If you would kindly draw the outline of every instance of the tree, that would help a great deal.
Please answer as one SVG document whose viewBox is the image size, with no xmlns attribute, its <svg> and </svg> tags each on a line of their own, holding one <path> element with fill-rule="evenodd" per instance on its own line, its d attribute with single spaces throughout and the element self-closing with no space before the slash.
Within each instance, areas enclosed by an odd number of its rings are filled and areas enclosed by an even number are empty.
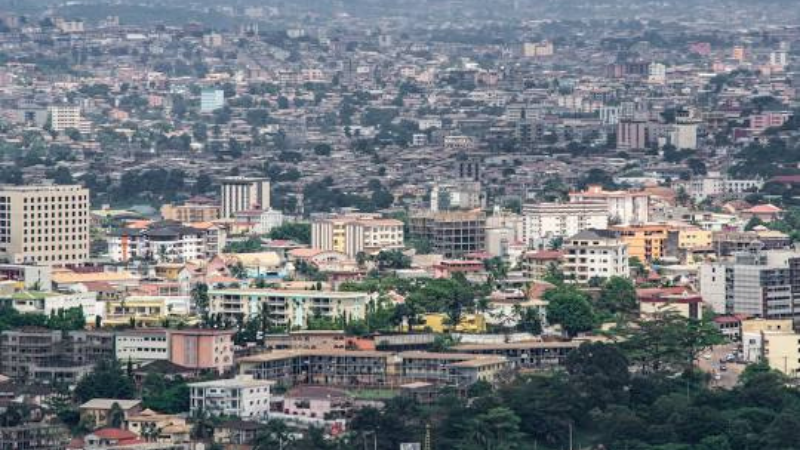
<svg viewBox="0 0 800 450">
<path fill-rule="evenodd" d="M 679 369 L 687 371 L 691 370 L 698 355 L 712 346 L 723 342 L 722 336 L 716 327 L 707 321 L 688 319 L 669 309 L 647 317 L 631 321 L 616 332 L 622 339 L 620 346 L 631 362 L 638 365 L 643 373 L 655 373 Z"/>
<path fill-rule="evenodd" d="M 191 294 L 192 301 L 196 310 L 202 315 L 206 314 L 209 306 L 209 302 L 210 298 L 208 294 L 208 285 L 204 283 L 197 283 L 192 287 Z"/>
<path fill-rule="evenodd" d="M 112 428 L 121 428 L 124 422 L 125 414 L 123 410 L 118 402 L 114 402 L 111 406 L 108 414 L 107 421 L 107 425 Z"/>
<path fill-rule="evenodd" d="M 628 279 L 617 276 L 612 276 L 603 283 L 597 305 L 602 310 L 610 314 L 618 314 L 616 313 L 630 314 L 636 311 L 637 307 L 637 300 L 636 291 L 633 285 Z"/>
<path fill-rule="evenodd" d="M 271 450 L 285 448 L 292 448 L 290 446 L 294 440 L 293 436 L 284 420 L 273 419 L 268 421 L 265 425 L 257 434 L 252 444 L 254 450 Z"/>
<path fill-rule="evenodd" d="M 547 318 L 550 323 L 560 324 L 567 335 L 574 336 L 579 333 L 591 330 L 595 326 L 596 320 L 595 313 L 586 295 L 573 286 L 567 285 L 562 285 L 545 292 L 543 299 L 548 302 L 547 309 Z"/>
<path fill-rule="evenodd" d="M 629 363 L 624 354 L 615 346 L 602 343 L 585 343 L 569 354 L 565 364 L 571 380 L 581 395 L 591 407 L 603 408 L 612 403 L 624 401 L 627 387 L 630 380 Z"/>
<path fill-rule="evenodd" d="M 319 156 L 328 156 L 331 154 L 332 150 L 332 146 L 330 144 L 324 143 L 320 143 L 322 144 L 317 144 L 313 149 L 315 154 Z"/>
<path fill-rule="evenodd" d="M 179 377 L 171 380 L 158 373 L 149 373 L 145 378 L 142 384 L 142 395 L 143 407 L 164 413 L 171 414 L 178 414 L 189 410 L 190 406 L 189 402 L 190 398 L 189 388 L 185 381 Z"/>
<path fill-rule="evenodd" d="M 466 438 L 459 447 L 465 449 L 510 450 L 519 448 L 522 435 L 520 428 L 521 419 L 509 407 L 498 406 L 478 415 L 472 422 L 473 433 Z"/>
<path fill-rule="evenodd" d="M 74 391 L 75 396 L 81 404 L 95 398 L 124 399 L 131 399 L 135 397 L 136 392 L 133 380 L 126 376 L 116 359 L 100 359 L 91 372 L 79 380 Z"/>
<path fill-rule="evenodd" d="M 378 267 L 382 270 L 393 269 L 406 269 L 411 267 L 411 258 L 407 256 L 400 250 L 395 249 L 393 250 L 386 250 L 379 252 L 375 259 L 378 263 Z"/>
<path fill-rule="evenodd" d="M 311 225 L 308 223 L 291 222 L 289 223 L 285 223 L 272 229 L 269 234 L 269 239 L 286 240 L 292 240 L 301 244 L 310 244 L 311 238 Z"/>
</svg>

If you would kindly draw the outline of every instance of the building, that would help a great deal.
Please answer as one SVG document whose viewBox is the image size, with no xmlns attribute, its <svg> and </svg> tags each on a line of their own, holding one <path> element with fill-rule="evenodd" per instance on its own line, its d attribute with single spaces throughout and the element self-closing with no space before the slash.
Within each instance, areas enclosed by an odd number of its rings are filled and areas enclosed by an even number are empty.
<svg viewBox="0 0 800 450">
<path fill-rule="evenodd" d="M 150 224 L 144 228 L 123 228 L 109 232 L 106 238 L 109 258 L 115 262 L 127 262 L 133 260 L 149 260 L 157 262 L 184 262 L 206 258 L 208 244 L 206 231 L 174 222 L 165 221 Z"/>
<path fill-rule="evenodd" d="M 201 411 L 214 416 L 231 416 L 243 419 L 267 419 L 270 409 L 271 391 L 274 381 L 255 379 L 250 375 L 239 375 L 232 379 L 225 379 L 189 384 L 191 398 L 190 403 L 190 409 L 193 414 Z"/>
<path fill-rule="evenodd" d="M 465 254 L 479 252 L 485 250 L 485 239 L 486 217 L 482 211 L 467 211 L 425 212 L 415 214 L 410 217 L 409 229 L 412 238 L 418 239 L 430 243 L 432 253 L 443 254 L 446 258 L 461 256 Z"/>
<path fill-rule="evenodd" d="M 259 235 L 264 235 L 269 234 L 272 229 L 279 227 L 283 224 L 284 218 L 282 211 L 270 209 L 264 210 L 244 210 L 235 213 L 235 218 L 238 223 L 242 223 L 252 225 L 252 232 Z"/>
<path fill-rule="evenodd" d="M 638 191 L 605 191 L 600 185 L 589 185 L 585 191 L 577 191 L 569 193 L 570 202 L 601 202 L 605 204 L 608 210 L 609 219 L 612 223 L 624 225 L 647 223 L 649 220 L 649 211 L 650 205 L 649 196 L 646 192 Z"/>
<path fill-rule="evenodd" d="M 72 292 L 68 293 L 52 292 L 46 292 L 35 290 L 17 291 L 7 299 L 0 298 L 0 303 L 6 303 L 21 313 L 36 313 L 48 316 L 72 308 L 80 308 L 86 318 L 87 323 L 94 323 L 96 317 L 103 317 L 103 306 L 98 301 L 96 292 Z"/>
<path fill-rule="evenodd" d="M 718 172 L 710 172 L 702 177 L 694 177 L 690 180 L 685 182 L 679 183 L 685 190 L 688 195 L 698 202 L 702 201 L 709 197 L 713 197 L 721 195 L 732 195 L 742 196 L 748 193 L 757 191 L 762 188 L 764 184 L 764 180 L 758 179 L 733 179 Z"/>
<path fill-rule="evenodd" d="M 384 219 L 371 216 L 357 215 L 321 218 L 312 222 L 311 247 L 318 249 L 343 253 L 354 259 L 358 253 L 376 254 L 383 250 L 402 249 L 404 245 L 404 223 L 394 219 Z"/>
<path fill-rule="evenodd" d="M 219 219 L 220 214 L 220 210 L 219 206 L 211 204 L 200 204 L 188 202 L 182 205 L 178 205 L 166 204 L 162 206 L 160 210 L 163 220 L 168 221 L 173 221 L 182 223 L 209 222 Z"/>
<path fill-rule="evenodd" d="M 430 210 L 436 212 L 441 210 L 462 209 L 470 210 L 483 207 L 483 199 L 481 183 L 477 181 L 465 180 L 460 180 L 456 182 L 446 183 L 435 183 L 431 190 L 430 197 Z"/>
<path fill-rule="evenodd" d="M 122 330 L 115 333 L 115 353 L 117 360 L 124 362 L 129 361 L 138 362 L 158 360 L 169 360 L 170 356 L 169 352 L 170 348 L 170 336 L 168 330 L 158 329 L 142 329 L 136 329 Z"/>
<path fill-rule="evenodd" d="M 48 384 L 55 383 L 74 384 L 81 377 L 90 372 L 97 361 L 114 357 L 114 337 L 112 333 L 101 331 L 72 331 L 63 333 L 59 330 L 51 330 L 40 328 L 22 328 L 0 332 L 0 373 L 20 382 L 31 382 Z"/>
<path fill-rule="evenodd" d="M 482 344 L 461 344 L 454 346 L 452 350 L 461 353 L 503 356 L 513 363 L 517 369 L 539 369 L 553 367 L 564 366 L 569 352 L 579 347 L 580 341 L 554 341 L 550 342 L 540 341 L 523 341 L 519 342 Z"/>
<path fill-rule="evenodd" d="M 743 314 L 766 319 L 792 319 L 800 315 L 800 260 L 794 251 L 754 251 L 735 254 L 733 260 L 714 263 L 706 263 L 700 266 L 700 292 L 705 301 L 717 314 Z"/>
<path fill-rule="evenodd" d="M 541 251 L 530 251 L 523 254 L 520 261 L 520 267 L 525 277 L 529 278 L 533 281 L 543 281 L 550 272 L 554 270 L 561 270 L 561 266 L 564 260 L 564 256 L 563 252 L 554 250 L 543 250 Z"/>
<path fill-rule="evenodd" d="M 247 321 L 266 310 L 269 314 L 269 322 L 275 326 L 290 328 L 305 328 L 310 318 L 317 316 L 330 319 L 340 319 L 346 317 L 350 320 L 364 320 L 369 294 L 358 292 L 341 292 L 305 290 L 245 289 L 222 289 L 209 291 L 211 314 L 219 314 L 225 319 L 235 322 L 239 320 Z"/>
<path fill-rule="evenodd" d="M 239 360 L 240 373 L 250 374 L 257 379 L 273 380 L 287 384 L 306 384 L 348 386 L 397 387 L 412 382 L 430 382 L 438 385 L 467 386 L 479 380 L 497 383 L 512 366 L 506 357 L 491 355 L 479 355 L 464 353 L 432 353 L 420 351 L 412 351 L 397 353 L 382 351 L 302 350 L 278 350 L 257 355 L 244 357 Z"/>
<path fill-rule="evenodd" d="M 212 371 L 219 373 L 225 372 L 233 367 L 233 339 L 234 331 L 226 330 L 194 329 L 170 330 L 170 361 L 174 364 L 188 368 Z"/>
<path fill-rule="evenodd" d="M 90 204 L 89 191 L 78 185 L 41 185 L 37 186 L 0 186 L 0 260 L 16 264 L 63 265 L 79 265 L 84 263 L 89 255 L 89 208 Z"/>
<path fill-rule="evenodd" d="M 87 134 L 91 131 L 90 122 L 82 118 L 81 112 L 81 108 L 77 106 L 60 105 L 49 107 L 49 110 L 52 130 L 58 132 L 63 132 L 70 129 L 77 130 L 83 134 Z"/>
<path fill-rule="evenodd" d="M 661 259 L 667 256 L 677 256 L 679 240 L 679 234 L 668 225 L 658 224 L 646 224 L 644 225 L 616 226 L 610 227 L 610 229 L 617 232 L 623 242 L 627 244 L 628 248 L 628 256 L 638 258 L 640 262 L 650 263 Z"/>
<path fill-rule="evenodd" d="M 638 297 L 640 317 L 651 318 L 658 315 L 672 313 L 688 319 L 697 320 L 702 320 L 703 316 L 703 299 L 699 295 L 685 294 L 678 294 L 656 295 Z"/>
<path fill-rule="evenodd" d="M 270 194 L 270 183 L 267 179 L 261 178 L 233 177 L 229 177 L 221 180 L 221 218 L 232 218 L 236 213 L 240 211 L 257 209 L 262 210 L 269 209 L 271 205 Z"/>
<path fill-rule="evenodd" d="M 631 150 L 641 150 L 645 149 L 649 140 L 649 129 L 648 124 L 645 120 L 630 119 L 626 118 L 618 120 L 617 127 L 617 148 Z"/>
<path fill-rule="evenodd" d="M 94 428 L 101 428 L 109 425 L 110 414 L 115 404 L 119 406 L 123 412 L 125 419 L 141 412 L 141 400 L 110 399 L 96 398 L 89 401 L 79 406 L 81 420 L 89 420 L 94 426 Z"/>
<path fill-rule="evenodd" d="M 66 448 L 70 440 L 69 430 L 61 425 L 51 424 L 43 422 L 36 423 L 25 423 L 20 425 L 7 427 L 6 426 L 0 427 L 0 449 L 7 450 L 62 450 Z"/>
<path fill-rule="evenodd" d="M 224 91 L 220 89 L 204 89 L 201 91 L 200 106 L 200 113 L 211 113 L 225 106 L 225 98 Z"/>
<path fill-rule="evenodd" d="M 523 241 L 532 247 L 540 247 L 548 244 L 551 239 L 559 237 L 568 237 L 586 229 L 604 229 L 608 227 L 609 210 L 604 202 L 575 202 L 567 203 L 543 203 L 527 204 L 523 205 L 524 227 Z"/>
<path fill-rule="evenodd" d="M 615 276 L 628 277 L 630 273 L 627 245 L 620 238 L 616 232 L 605 230 L 585 230 L 565 240 L 563 247 L 565 258 L 562 271 L 567 279 L 584 284 L 593 279 L 601 279 Z"/>
</svg>

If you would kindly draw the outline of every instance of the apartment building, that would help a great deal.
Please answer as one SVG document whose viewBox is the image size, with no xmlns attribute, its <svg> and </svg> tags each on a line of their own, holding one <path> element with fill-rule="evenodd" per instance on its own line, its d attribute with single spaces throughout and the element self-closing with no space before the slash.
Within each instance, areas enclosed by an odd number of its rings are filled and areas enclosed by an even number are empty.
<svg viewBox="0 0 800 450">
<path fill-rule="evenodd" d="M 221 209 L 220 213 L 222 218 L 233 218 L 235 214 L 240 211 L 257 209 L 262 210 L 269 209 L 271 205 L 270 188 L 270 182 L 264 178 L 232 177 L 221 179 Z"/>
<path fill-rule="evenodd" d="M 25 423 L 15 426 L 6 426 L 0 427 L 0 449 L 9 450 L 25 449 L 28 450 L 61 450 L 67 448 L 70 441 L 70 434 L 68 429 L 64 426 L 60 424 L 54 424 L 39 422 L 34 422 L 30 423 Z"/>
<path fill-rule="evenodd" d="M 742 314 L 769 319 L 791 319 L 800 315 L 800 256 L 792 251 L 775 250 L 762 252 L 755 251 L 736 254 L 732 260 L 715 263 L 705 263 L 700 268 L 700 292 L 705 301 L 717 314 Z"/>
<path fill-rule="evenodd" d="M 53 383 L 62 383 L 73 384 L 82 376 L 90 371 L 97 361 L 114 357 L 114 337 L 112 333 L 100 331 L 72 331 L 64 333 L 60 331 L 40 328 L 23 328 L 14 330 L 7 330 L 0 333 L 0 373 L 22 382 Z"/>
<path fill-rule="evenodd" d="M 532 247 L 538 247 L 546 244 L 552 239 L 558 237 L 568 237 L 586 229 L 604 229 L 608 227 L 609 212 L 606 204 L 602 202 L 576 202 L 566 203 L 535 203 L 523 205 L 524 227 L 523 241 Z"/>
<path fill-rule="evenodd" d="M 236 417 L 242 419 L 266 419 L 270 410 L 271 390 L 275 382 L 261 379 L 255 379 L 250 375 L 239 375 L 234 378 L 195 383 L 189 383 L 190 395 L 190 411 L 194 414 L 202 412 L 215 416 L 221 416 Z"/>
<path fill-rule="evenodd" d="M 183 225 L 178 223 L 165 221 L 151 224 L 145 228 L 123 228 L 110 232 L 106 239 L 108 246 L 108 256 L 115 262 L 125 262 L 138 259 L 146 259 L 158 262 L 184 262 L 205 258 L 209 244 L 206 240 L 208 236 L 205 230 Z"/>
<path fill-rule="evenodd" d="M 587 283 L 594 278 L 608 278 L 614 276 L 628 277 L 630 272 L 627 244 L 622 241 L 617 233 L 609 230 L 585 230 L 565 240 L 563 248 L 565 259 L 562 270 L 567 278 L 579 283 Z"/>
<path fill-rule="evenodd" d="M 649 129 L 647 121 L 643 120 L 624 118 L 617 123 L 617 147 L 620 149 L 637 150 L 641 150 L 645 149 L 649 138 Z"/>
<path fill-rule="evenodd" d="M 91 122 L 82 118 L 80 107 L 76 106 L 62 105 L 49 107 L 49 111 L 52 131 L 61 132 L 70 129 L 75 129 L 79 131 L 83 134 L 88 134 L 91 130 Z"/>
<path fill-rule="evenodd" d="M 200 113 L 211 113 L 224 107 L 225 101 L 224 91 L 220 89 L 205 89 L 201 91 L 200 102 Z"/>
<path fill-rule="evenodd" d="M 615 226 L 610 227 L 610 230 L 617 232 L 621 240 L 628 245 L 628 257 L 637 257 L 641 262 L 650 263 L 661 259 L 667 256 L 677 256 L 678 248 L 679 236 L 677 231 L 673 230 L 670 226 L 661 224 L 649 224 L 645 225 Z"/>
<path fill-rule="evenodd" d="M 173 221 L 182 223 L 209 222 L 219 219 L 220 213 L 220 207 L 212 204 L 199 204 L 186 202 L 188 203 L 181 205 L 166 204 L 162 206 L 160 210 L 162 218 L 166 221 Z"/>
<path fill-rule="evenodd" d="M 569 193 L 570 202 L 601 202 L 606 205 L 611 222 L 623 225 L 648 223 L 650 215 L 650 203 L 648 194 L 640 191 L 605 191 L 600 185 L 589 185 L 585 191 L 577 191 Z"/>
<path fill-rule="evenodd" d="M 86 319 L 87 323 L 94 323 L 95 317 L 103 317 L 103 311 L 102 304 L 98 301 L 96 292 L 72 292 L 68 293 L 37 291 L 36 290 L 27 290 L 14 293 L 7 299 L 0 297 L 0 304 L 4 303 L 9 305 L 19 312 L 26 313 L 35 313 L 49 316 L 62 310 L 66 310 L 72 308 L 80 308 L 83 312 Z"/>
<path fill-rule="evenodd" d="M 750 192 L 754 192 L 762 188 L 765 183 L 763 179 L 737 179 L 731 178 L 718 172 L 710 172 L 706 175 L 701 177 L 694 177 L 690 180 L 677 184 L 685 189 L 686 193 L 698 202 L 702 201 L 709 197 L 713 197 L 721 195 L 738 195 L 742 196 Z"/>
<path fill-rule="evenodd" d="M 520 342 L 484 344 L 460 344 L 453 347 L 453 351 L 461 353 L 504 356 L 518 369 L 539 369 L 551 367 L 563 366 L 569 353 L 580 346 L 580 341 L 554 341 L 550 342 L 540 341 L 524 341 Z"/>
<path fill-rule="evenodd" d="M 480 380 L 495 383 L 510 367 L 509 361 L 503 356 L 412 351 L 397 353 L 381 351 L 308 350 L 280 350 L 239 359 L 240 373 L 253 375 L 257 379 L 267 379 L 292 384 L 307 384 L 345 386 L 399 386 L 407 383 L 421 381 L 457 386 L 465 386 Z"/>
<path fill-rule="evenodd" d="M 319 219 L 312 222 L 312 239 L 311 246 L 318 249 L 338 251 L 354 258 L 359 253 L 376 254 L 383 250 L 400 249 L 404 247 L 404 223 L 394 219 L 385 219 L 368 215 L 348 215 Z"/>
<path fill-rule="evenodd" d="M 170 348 L 170 336 L 168 330 L 160 329 L 131 329 L 116 332 L 115 337 L 115 355 L 118 360 L 124 362 L 129 361 L 138 362 L 158 360 L 169 360 L 170 356 L 169 352 Z"/>
<path fill-rule="evenodd" d="M 553 268 L 560 270 L 562 264 L 564 260 L 564 254 L 560 251 L 546 250 L 535 252 L 531 251 L 522 255 L 520 265 L 525 276 L 535 281 L 542 281 Z"/>
<path fill-rule="evenodd" d="M 193 369 L 213 371 L 220 373 L 226 372 L 233 367 L 233 339 L 234 331 L 226 330 L 196 329 L 170 330 L 170 346 L 169 353 L 171 363 Z"/>
<path fill-rule="evenodd" d="M 76 265 L 83 264 L 89 256 L 89 191 L 78 185 L 40 185 L 36 186 L 0 186 L 0 259 L 12 263 L 48 265 Z"/>
<path fill-rule="evenodd" d="M 448 258 L 461 256 L 465 254 L 483 251 L 485 247 L 486 216 L 483 212 L 476 210 L 471 211 L 422 212 L 411 215 L 409 226 L 411 237 L 429 242 L 433 253 L 441 254 Z"/>
<path fill-rule="evenodd" d="M 359 292 L 310 291 L 300 290 L 252 289 L 221 289 L 209 291 L 210 303 L 210 312 L 232 321 L 242 320 L 246 321 L 265 311 L 269 313 L 269 319 L 272 324 L 289 328 L 306 328 L 309 319 L 317 315 L 324 318 L 337 319 L 346 317 L 350 320 L 359 320 L 365 317 L 367 304 L 370 298 L 368 294 Z"/>
</svg>

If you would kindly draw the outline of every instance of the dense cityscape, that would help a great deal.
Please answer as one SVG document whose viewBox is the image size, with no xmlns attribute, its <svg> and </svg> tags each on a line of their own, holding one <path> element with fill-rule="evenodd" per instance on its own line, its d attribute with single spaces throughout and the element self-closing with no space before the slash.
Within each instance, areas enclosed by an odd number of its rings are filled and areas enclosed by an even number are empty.
<svg viewBox="0 0 800 450">
<path fill-rule="evenodd" d="M 262 0 L 204 1 L 0 0 L 0 450 L 733 450 L 800 449 L 800 7 L 793 1 L 512 0 Z"/>
</svg>

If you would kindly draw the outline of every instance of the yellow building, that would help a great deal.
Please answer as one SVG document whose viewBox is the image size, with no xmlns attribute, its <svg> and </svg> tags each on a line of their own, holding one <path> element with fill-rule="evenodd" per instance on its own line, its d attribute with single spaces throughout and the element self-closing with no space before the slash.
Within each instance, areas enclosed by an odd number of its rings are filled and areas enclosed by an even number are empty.
<svg viewBox="0 0 800 450">
<path fill-rule="evenodd" d="M 743 358 L 750 362 L 766 362 L 771 368 L 779 371 L 790 377 L 797 377 L 800 369 L 800 335 L 793 330 L 793 323 L 791 319 L 753 319 L 742 321 L 742 330 Z"/>
<path fill-rule="evenodd" d="M 414 328 L 429 329 L 433 332 L 438 333 L 442 333 L 446 331 L 451 331 L 469 333 L 482 333 L 486 331 L 486 322 L 484 316 L 480 314 L 464 314 L 461 319 L 460 323 L 454 328 L 448 323 L 449 319 L 446 314 L 438 313 L 433 313 L 422 316 L 422 324 Z"/>
<path fill-rule="evenodd" d="M 650 224 L 646 225 L 614 226 L 611 229 L 620 233 L 620 239 L 628 245 L 628 257 L 636 257 L 643 262 L 650 262 L 661 259 L 666 256 L 668 245 L 668 241 L 674 232 L 670 226 L 662 224 Z"/>
<path fill-rule="evenodd" d="M 160 326 L 163 321 L 168 315 L 168 308 L 166 304 L 166 299 L 162 297 L 135 297 L 131 296 L 120 300 L 112 300 L 105 303 L 105 317 L 103 321 L 104 325 L 112 326 L 117 325 L 128 325 L 133 318 L 137 324 L 141 324 L 145 326 Z"/>
<path fill-rule="evenodd" d="M 679 229 L 678 234 L 678 247 L 681 249 L 694 249 L 708 247 L 712 246 L 712 232 L 708 230 L 704 230 L 696 227 L 687 227 Z"/>
</svg>

